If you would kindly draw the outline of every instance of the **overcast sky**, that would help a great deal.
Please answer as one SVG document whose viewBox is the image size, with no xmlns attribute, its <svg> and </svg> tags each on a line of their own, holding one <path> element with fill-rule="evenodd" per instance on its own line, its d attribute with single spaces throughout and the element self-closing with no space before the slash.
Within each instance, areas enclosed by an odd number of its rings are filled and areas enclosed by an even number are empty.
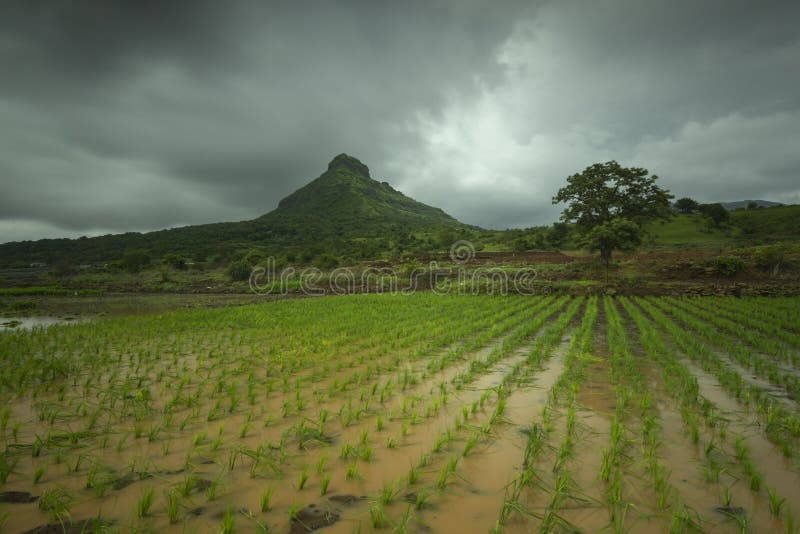
<svg viewBox="0 0 800 534">
<path fill-rule="evenodd" d="M 561 211 L 550 200 L 567 176 L 595 162 L 611 160 L 649 168 L 672 193 L 708 202 L 757 198 L 800 204 L 800 3 L 743 0 L 646 2 L 641 0 L 512 2 L 442 1 L 265 2 L 3 0 L 0 13 L 0 242 L 48 237 L 71 237 L 254 218 L 273 209 L 281 198 L 322 173 L 331 157 L 345 151 L 368 164 L 374 177 L 419 200 L 446 210 L 464 222 L 494 228 L 550 224 Z"/>
</svg>

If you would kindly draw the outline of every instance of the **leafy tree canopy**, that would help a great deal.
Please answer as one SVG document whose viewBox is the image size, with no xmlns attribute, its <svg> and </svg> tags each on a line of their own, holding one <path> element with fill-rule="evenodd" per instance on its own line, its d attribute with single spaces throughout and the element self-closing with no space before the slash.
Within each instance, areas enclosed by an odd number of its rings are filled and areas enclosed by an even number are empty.
<svg viewBox="0 0 800 534">
<path fill-rule="evenodd" d="M 604 261 L 609 264 L 613 248 L 628 248 L 640 244 L 643 223 L 657 219 L 666 219 L 671 216 L 670 201 L 673 197 L 668 191 L 656 185 L 657 175 L 648 175 L 648 169 L 634 167 L 624 168 L 615 161 L 590 165 L 580 173 L 568 177 L 566 186 L 560 189 L 553 199 L 553 204 L 566 203 L 561 219 L 565 222 L 574 222 L 580 234 L 592 247 L 599 250 Z"/>
<path fill-rule="evenodd" d="M 722 205 L 718 203 L 712 204 L 701 204 L 699 207 L 699 211 L 708 218 L 715 227 L 719 227 L 730 219 L 730 213 Z"/>
<path fill-rule="evenodd" d="M 628 252 L 635 250 L 641 243 L 642 239 L 642 233 L 640 227 L 631 221 L 627 219 L 619 217 L 603 223 L 592 228 L 584 237 L 583 244 L 591 250 L 596 250 L 600 252 L 601 258 L 606 265 L 610 264 L 612 251 L 616 249 Z"/>
<path fill-rule="evenodd" d="M 691 213 L 696 212 L 699 208 L 699 203 L 693 199 L 686 197 L 678 199 L 675 203 L 675 207 L 679 212 L 684 213 Z"/>
</svg>

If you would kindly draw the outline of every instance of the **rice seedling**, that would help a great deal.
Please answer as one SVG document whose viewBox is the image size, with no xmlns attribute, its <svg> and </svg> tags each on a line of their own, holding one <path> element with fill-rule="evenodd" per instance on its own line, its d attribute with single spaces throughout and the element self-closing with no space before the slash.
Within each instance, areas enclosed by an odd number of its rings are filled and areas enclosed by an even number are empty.
<svg viewBox="0 0 800 534">
<path fill-rule="evenodd" d="M 297 486 L 298 490 L 302 490 L 305 486 L 309 478 L 309 471 L 307 466 L 302 469 L 299 475 L 298 483 Z"/>
<path fill-rule="evenodd" d="M 326 473 L 322 475 L 320 483 L 320 495 L 323 496 L 327 494 L 328 489 L 331 479 L 331 475 Z"/>
<path fill-rule="evenodd" d="M 180 508 L 180 498 L 179 494 L 174 491 L 170 491 L 166 493 L 166 509 L 168 520 L 170 524 L 174 524 L 178 522 L 179 518 Z"/>
<path fill-rule="evenodd" d="M 152 487 L 145 490 L 141 495 L 138 501 L 137 500 L 136 511 L 137 517 L 143 518 L 148 516 L 155 499 L 155 492 Z"/>
<path fill-rule="evenodd" d="M 292 502 L 288 510 L 289 521 L 293 521 L 296 520 L 299 512 L 302 508 L 301 504 L 297 502 Z"/>
<path fill-rule="evenodd" d="M 71 520 L 70 510 L 71 506 L 74 501 L 73 497 L 64 487 L 56 486 L 45 490 L 40 497 L 38 501 L 38 509 L 46 513 L 60 523 Z"/>
<path fill-rule="evenodd" d="M 316 464 L 316 471 L 318 474 L 322 474 L 325 470 L 328 458 L 327 455 L 323 454 L 318 457 Z"/>
<path fill-rule="evenodd" d="M 259 497 L 259 503 L 261 512 L 268 512 L 271 508 L 271 504 L 274 493 L 274 488 L 270 487 L 266 487 Z"/>
<path fill-rule="evenodd" d="M 376 529 L 382 529 L 387 527 L 389 523 L 389 519 L 384 508 L 382 504 L 378 502 L 372 504 L 369 509 L 369 513 L 371 521 L 372 527 Z"/>
<path fill-rule="evenodd" d="M 394 499 L 398 491 L 394 484 L 385 482 L 379 491 L 378 500 L 383 506 L 388 506 Z"/>
<path fill-rule="evenodd" d="M 465 444 L 464 448 L 462 452 L 462 456 L 466 457 L 474 448 L 477 444 L 480 438 L 480 433 L 473 433 L 467 440 Z"/>
<path fill-rule="evenodd" d="M 771 514 L 777 517 L 780 517 L 782 512 L 783 507 L 786 501 L 786 498 L 780 497 L 776 490 L 772 488 L 767 488 L 767 491 L 769 499 L 769 507 Z"/>
<path fill-rule="evenodd" d="M 360 476 L 357 463 L 351 463 L 346 469 L 346 473 L 345 475 L 347 480 L 352 480 L 360 478 Z"/>
<path fill-rule="evenodd" d="M 231 508 L 227 508 L 222 521 L 220 530 L 221 534 L 233 534 L 235 531 L 235 523 L 233 513 Z"/>
<path fill-rule="evenodd" d="M 212 479 L 205 489 L 205 493 L 207 500 L 212 501 L 217 500 L 220 483 L 219 479 Z"/>
</svg>

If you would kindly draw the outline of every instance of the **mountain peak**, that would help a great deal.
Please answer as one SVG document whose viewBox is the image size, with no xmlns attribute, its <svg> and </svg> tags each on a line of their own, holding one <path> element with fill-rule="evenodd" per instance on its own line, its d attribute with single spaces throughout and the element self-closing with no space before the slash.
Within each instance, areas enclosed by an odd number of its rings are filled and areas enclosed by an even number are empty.
<svg viewBox="0 0 800 534">
<path fill-rule="evenodd" d="M 406 196 L 393 188 L 386 182 L 380 182 L 371 178 L 368 167 L 356 158 L 343 153 L 338 155 L 329 163 L 328 168 L 323 174 L 292 193 L 280 201 L 277 208 L 261 218 L 274 224 L 286 225 L 288 221 L 293 221 L 290 226 L 307 228 L 314 224 L 320 224 L 327 228 L 335 226 L 338 232 L 367 234 L 372 235 L 380 228 L 401 227 L 407 230 L 462 226 L 459 222 L 440 209 L 429 206 Z"/>
<path fill-rule="evenodd" d="M 346 170 L 365 177 L 370 178 L 369 168 L 356 158 L 344 153 L 343 153 L 336 156 L 328 165 L 328 171 Z"/>
</svg>

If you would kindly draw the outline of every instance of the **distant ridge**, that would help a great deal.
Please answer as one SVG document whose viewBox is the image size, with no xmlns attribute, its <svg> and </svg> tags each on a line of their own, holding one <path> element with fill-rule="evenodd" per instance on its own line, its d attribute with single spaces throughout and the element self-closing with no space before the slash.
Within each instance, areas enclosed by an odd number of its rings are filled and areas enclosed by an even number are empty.
<svg viewBox="0 0 800 534">
<path fill-rule="evenodd" d="M 755 202 L 758 207 L 767 207 L 782 206 L 782 203 L 763 200 L 740 200 L 742 201 L 720 202 L 721 205 L 728 210 L 732 210 L 743 209 L 747 208 L 749 204 Z"/>
</svg>

